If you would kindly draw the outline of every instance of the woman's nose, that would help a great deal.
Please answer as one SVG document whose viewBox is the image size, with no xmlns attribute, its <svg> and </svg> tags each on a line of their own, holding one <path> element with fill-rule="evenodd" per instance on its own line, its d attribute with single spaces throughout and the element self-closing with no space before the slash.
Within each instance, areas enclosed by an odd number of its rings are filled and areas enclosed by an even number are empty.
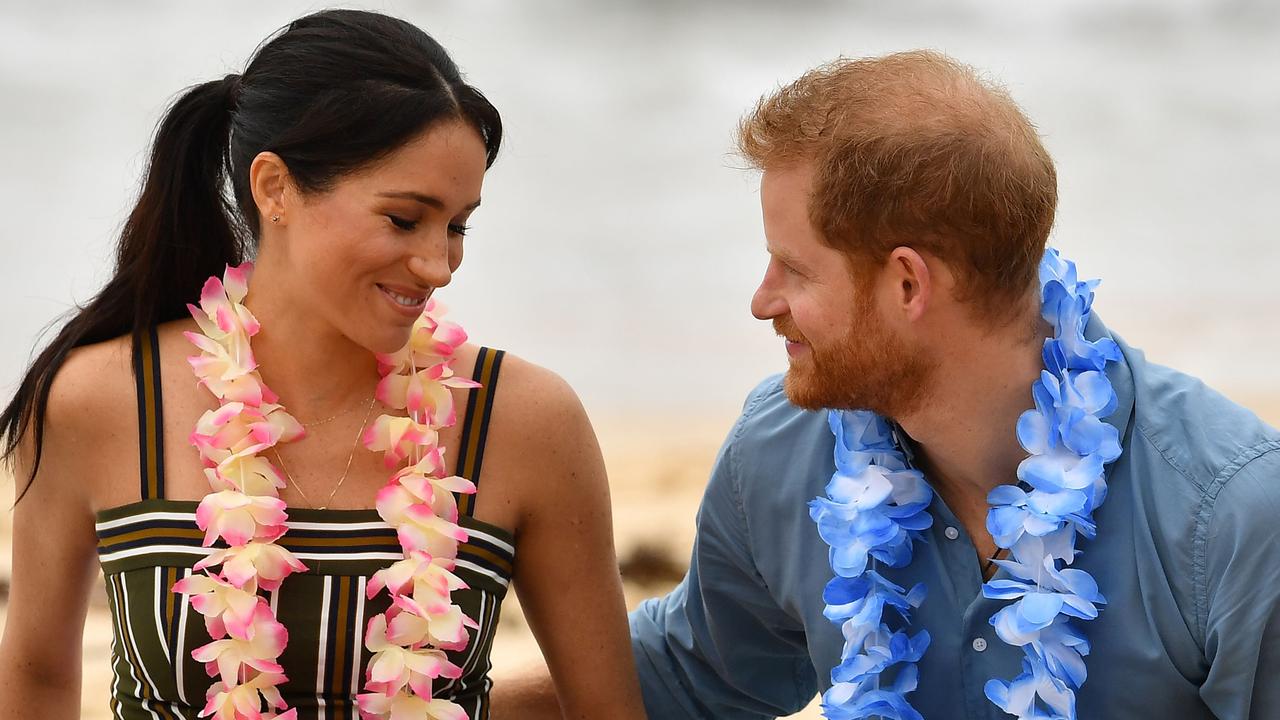
<svg viewBox="0 0 1280 720">
<path fill-rule="evenodd" d="M 408 268 L 422 284 L 435 288 L 447 286 L 451 280 L 452 272 L 449 265 L 447 253 L 432 253 L 428 255 L 413 255 L 408 262 Z"/>
</svg>

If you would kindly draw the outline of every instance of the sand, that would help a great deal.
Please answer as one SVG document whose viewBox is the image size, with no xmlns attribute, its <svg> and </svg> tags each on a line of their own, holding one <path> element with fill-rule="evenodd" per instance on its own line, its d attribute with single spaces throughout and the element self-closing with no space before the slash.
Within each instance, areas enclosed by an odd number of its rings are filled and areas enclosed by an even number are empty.
<svg viewBox="0 0 1280 720">
<path fill-rule="evenodd" d="M 649 597 L 667 592 L 683 575 L 693 540 L 695 512 L 720 439 L 733 418 L 708 423 L 674 441 L 650 431 L 601 431 L 601 441 L 610 472 L 618 552 L 629 608 Z M 111 628 L 103 589 L 98 588 L 88 617 L 84 639 L 85 666 L 81 714 L 84 720 L 105 720 L 110 717 L 107 708 Z M 496 678 L 537 661 L 538 648 L 523 619 L 513 591 L 505 603 L 493 656 Z M 10 564 L 9 549 L 10 513 L 0 513 L 0 586 L 6 590 Z M 1280 423 L 1280 401 L 1252 404 L 1273 424 Z M 821 716 L 813 705 L 794 717 L 812 720 Z M 12 483 L 4 479 L 2 494 L 11 498 Z M 3 596 L 0 592 L 0 628 L 4 622 Z"/>
</svg>

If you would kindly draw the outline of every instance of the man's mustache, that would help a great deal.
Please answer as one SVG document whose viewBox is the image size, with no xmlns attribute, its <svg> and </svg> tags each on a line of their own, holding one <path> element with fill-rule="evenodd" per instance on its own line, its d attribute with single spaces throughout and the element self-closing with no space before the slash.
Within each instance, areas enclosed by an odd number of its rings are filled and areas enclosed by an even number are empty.
<svg viewBox="0 0 1280 720">
<path fill-rule="evenodd" d="M 773 318 L 772 323 L 776 334 L 793 342 L 808 343 L 803 334 L 799 331 L 794 322 L 789 316 Z"/>
</svg>

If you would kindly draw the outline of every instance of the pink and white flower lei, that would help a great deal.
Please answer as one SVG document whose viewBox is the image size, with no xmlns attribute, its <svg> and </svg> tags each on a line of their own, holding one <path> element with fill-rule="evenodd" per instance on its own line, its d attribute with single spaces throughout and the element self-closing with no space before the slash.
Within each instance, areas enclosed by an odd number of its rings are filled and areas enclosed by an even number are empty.
<svg viewBox="0 0 1280 720">
<path fill-rule="evenodd" d="M 277 687 L 287 680 L 278 661 L 289 635 L 258 590 L 276 591 L 288 576 L 307 567 L 277 542 L 287 531 L 287 506 L 279 495 L 285 478 L 262 454 L 266 449 L 302 438 L 306 433 L 261 379 L 249 342 L 261 326 L 243 303 L 253 265 L 245 263 L 205 282 L 199 306 L 188 306 L 202 332 L 185 334 L 202 352 L 189 360 L 198 379 L 220 402 L 200 418 L 190 440 L 200 453 L 212 491 L 199 504 L 196 516 L 206 547 L 226 543 L 193 567 L 205 574 L 188 576 L 173 586 L 202 614 L 213 641 L 191 652 L 217 680 L 210 688 L 201 716 L 224 720 L 296 720 L 296 711 L 287 707 Z M 405 347 L 395 354 L 376 356 L 381 377 L 375 397 L 387 407 L 408 412 L 406 416 L 381 415 L 361 438 L 368 449 L 382 453 L 393 475 L 376 496 L 379 515 L 396 530 L 405 558 L 374 574 L 368 585 L 369 598 L 386 589 L 391 597 L 391 608 L 368 622 L 365 644 L 371 653 L 365 687 L 356 700 L 363 720 L 415 717 L 431 720 L 465 720 L 466 713 L 456 703 L 432 698 L 434 680 L 459 678 L 462 669 L 448 661 L 444 651 L 465 649 L 470 639 L 467 630 L 478 626 L 451 601 L 451 592 L 467 586 L 453 572 L 458 544 L 466 541 L 453 493 L 475 493 L 475 486 L 464 478 L 447 476 L 437 433 L 457 421 L 451 389 L 476 387 L 476 383 L 453 375 L 452 356 L 467 336 L 458 325 L 438 320 L 445 309 L 429 300 Z"/>
<path fill-rule="evenodd" d="M 380 415 L 361 438 L 368 450 L 384 452 L 385 466 L 395 472 L 376 496 L 376 507 L 383 520 L 396 529 L 405 558 L 374 574 L 367 588 L 369 598 L 386 589 L 393 601 L 389 610 L 369 620 L 365 643 L 371 652 L 364 692 L 356 698 L 363 720 L 412 717 L 433 720 L 466 720 L 465 710 L 450 701 L 432 699 L 434 680 L 460 678 L 462 669 L 448 660 L 444 651 L 465 649 L 470 639 L 467 630 L 479 626 L 451 601 L 451 592 L 468 586 L 453 573 L 458 545 L 469 538 L 459 523 L 454 492 L 472 494 L 477 488 L 467 479 L 446 474 L 443 451 L 438 442 L 438 431 L 457 422 L 451 388 L 474 388 L 479 384 L 454 375 L 452 364 L 456 348 L 466 342 L 467 335 L 458 325 L 439 320 L 445 309 L 429 299 L 404 348 L 392 355 L 377 355 L 380 379 L 375 397 L 387 407 L 408 412 L 406 416 Z"/>
</svg>

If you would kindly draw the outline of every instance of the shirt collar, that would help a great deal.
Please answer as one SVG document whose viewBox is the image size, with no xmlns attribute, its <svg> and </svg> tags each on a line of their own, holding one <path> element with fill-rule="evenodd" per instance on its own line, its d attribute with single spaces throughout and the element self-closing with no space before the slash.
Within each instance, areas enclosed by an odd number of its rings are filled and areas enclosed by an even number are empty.
<svg viewBox="0 0 1280 720">
<path fill-rule="evenodd" d="M 1118 344 L 1121 349 L 1121 356 L 1119 360 L 1110 364 L 1106 372 L 1117 398 L 1117 408 L 1103 420 L 1118 430 L 1122 444 L 1132 417 L 1135 404 L 1135 386 L 1132 371 L 1123 341 L 1108 329 L 1096 313 L 1092 313 L 1084 333 L 1087 340 L 1094 341 L 1104 338 L 1109 338 Z"/>
</svg>

